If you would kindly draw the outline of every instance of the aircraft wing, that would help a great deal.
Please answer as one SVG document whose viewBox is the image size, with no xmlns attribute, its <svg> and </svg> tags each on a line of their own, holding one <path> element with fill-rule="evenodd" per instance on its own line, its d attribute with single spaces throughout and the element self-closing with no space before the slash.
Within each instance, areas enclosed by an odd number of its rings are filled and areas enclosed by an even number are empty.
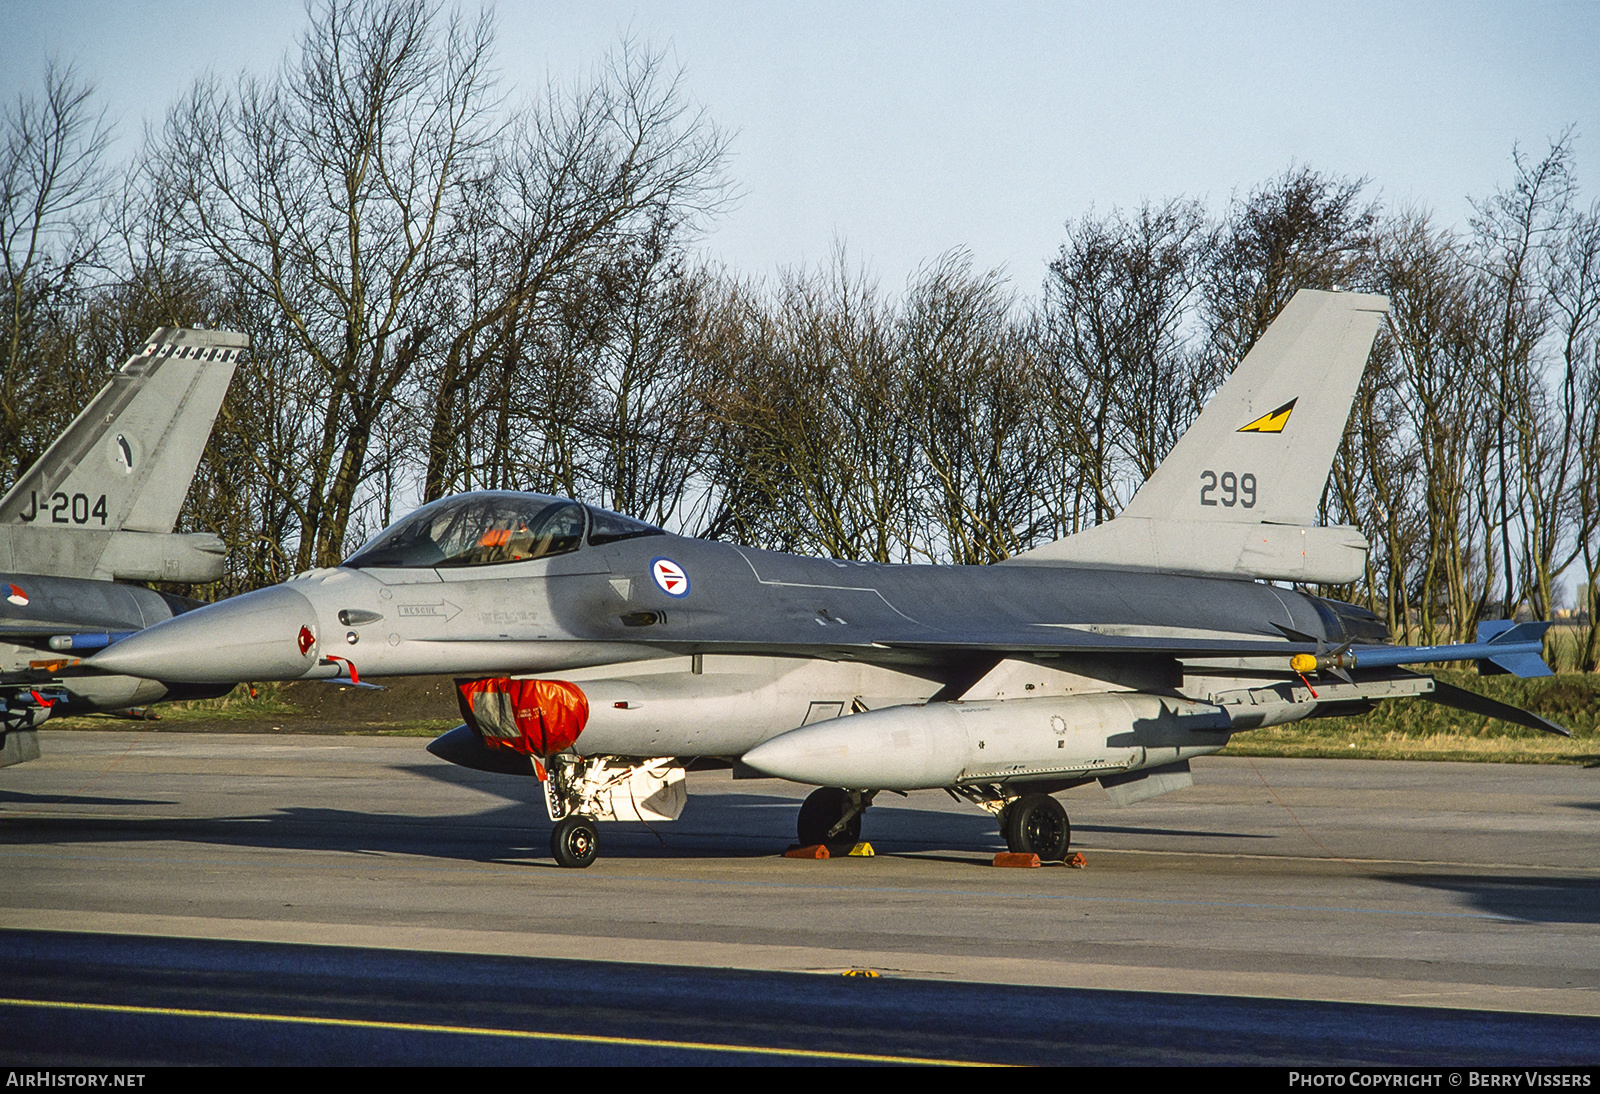
<svg viewBox="0 0 1600 1094">
<path fill-rule="evenodd" d="M 1105 634 L 1078 628 L 1043 626 L 1032 629 L 964 633 L 902 634 L 860 639 L 836 632 L 795 641 L 753 636 L 743 640 L 727 636 L 701 640 L 686 636 L 608 635 L 609 639 L 677 654 L 709 653 L 842 659 L 889 665 L 941 664 L 966 660 L 968 655 L 1149 655 L 1176 658 L 1217 657 L 1283 657 L 1285 665 L 1294 654 L 1314 652 L 1317 646 L 1265 636 L 1220 636 Z M 432 639 L 439 644 L 520 642 L 528 640 L 504 635 Z"/>
</svg>

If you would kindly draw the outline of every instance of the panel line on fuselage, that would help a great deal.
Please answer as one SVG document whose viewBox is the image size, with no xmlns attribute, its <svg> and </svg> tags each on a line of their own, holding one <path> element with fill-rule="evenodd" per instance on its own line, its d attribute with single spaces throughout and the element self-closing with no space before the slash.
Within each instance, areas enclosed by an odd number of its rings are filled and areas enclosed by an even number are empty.
<svg viewBox="0 0 1600 1094">
<path fill-rule="evenodd" d="M 906 620 L 919 626 L 931 626 L 902 611 L 886 598 L 880 589 L 873 586 L 855 586 L 774 580 L 770 580 L 762 577 L 753 560 L 738 545 L 728 544 L 746 562 L 758 584 L 775 587 L 822 589 L 834 591 L 869 592 L 875 595 L 892 611 Z"/>
</svg>

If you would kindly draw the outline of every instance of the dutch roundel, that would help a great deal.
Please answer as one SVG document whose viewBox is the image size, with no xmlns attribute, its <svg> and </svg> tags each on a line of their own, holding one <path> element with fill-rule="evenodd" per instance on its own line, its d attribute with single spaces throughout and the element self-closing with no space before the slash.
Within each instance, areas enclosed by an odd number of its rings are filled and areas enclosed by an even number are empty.
<svg viewBox="0 0 1600 1094">
<path fill-rule="evenodd" d="M 654 559 L 652 566 L 652 575 L 657 585 L 670 596 L 679 597 L 687 595 L 690 588 L 690 580 L 685 570 L 672 560 L 663 557 Z"/>
</svg>

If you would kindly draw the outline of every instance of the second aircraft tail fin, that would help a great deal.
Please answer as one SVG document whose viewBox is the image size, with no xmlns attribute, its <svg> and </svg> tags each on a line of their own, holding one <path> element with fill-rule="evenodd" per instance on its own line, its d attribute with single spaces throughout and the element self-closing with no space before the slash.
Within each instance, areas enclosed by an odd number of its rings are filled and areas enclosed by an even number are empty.
<svg viewBox="0 0 1600 1094">
<path fill-rule="evenodd" d="M 201 582 L 217 580 L 225 569 L 225 545 L 212 533 L 172 534 L 216 417 L 248 337 L 221 331 L 158 328 L 143 349 L 113 374 L 111 380 L 0 501 L 0 571 L 139 581 Z"/>
<path fill-rule="evenodd" d="M 122 368 L 0 501 L 0 524 L 106 531 L 120 530 L 171 533 L 239 358 L 248 345 L 247 336 L 221 331 L 160 328 Z"/>
</svg>

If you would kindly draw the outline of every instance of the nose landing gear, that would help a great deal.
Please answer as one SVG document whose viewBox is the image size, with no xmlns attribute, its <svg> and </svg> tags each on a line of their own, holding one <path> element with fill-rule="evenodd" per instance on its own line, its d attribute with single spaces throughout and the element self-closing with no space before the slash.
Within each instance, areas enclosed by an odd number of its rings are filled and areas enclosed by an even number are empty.
<svg viewBox="0 0 1600 1094">
<path fill-rule="evenodd" d="M 598 847 L 597 823 L 594 818 L 581 814 L 573 814 L 560 819 L 556 824 L 551 835 L 551 849 L 553 857 L 560 866 L 571 868 L 586 868 L 596 860 Z"/>
</svg>

